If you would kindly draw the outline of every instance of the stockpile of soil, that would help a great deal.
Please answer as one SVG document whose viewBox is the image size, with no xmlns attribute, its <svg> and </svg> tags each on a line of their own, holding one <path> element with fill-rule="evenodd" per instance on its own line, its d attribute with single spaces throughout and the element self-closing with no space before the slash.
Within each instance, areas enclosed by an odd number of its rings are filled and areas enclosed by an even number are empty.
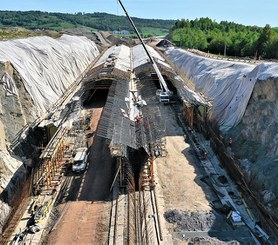
<svg viewBox="0 0 278 245">
<path fill-rule="evenodd" d="M 214 211 L 207 211 L 187 212 L 175 209 L 164 212 L 164 216 L 167 222 L 173 224 L 174 228 L 173 227 L 174 232 L 180 233 L 187 232 L 192 232 L 192 237 L 184 236 L 180 236 L 180 239 L 173 239 L 174 245 L 185 244 L 191 245 L 200 244 L 211 244 L 215 245 L 230 244 L 228 245 L 240 244 L 240 242 L 235 240 L 227 241 L 222 241 L 215 237 L 210 237 L 211 232 L 217 233 L 218 231 L 221 235 L 221 232 L 234 232 L 234 230 L 226 223 L 225 216 L 219 214 Z M 198 232 L 206 232 L 209 234 L 204 237 L 198 237 Z M 242 243 L 250 240 L 243 238 L 242 240 L 238 237 Z M 197 232 L 196 234 L 193 232 Z"/>
<path fill-rule="evenodd" d="M 174 231 L 178 232 L 181 231 L 207 231 L 212 229 L 215 230 L 221 230 L 224 220 L 223 216 L 220 215 L 212 211 L 208 211 L 202 212 L 203 211 L 195 212 L 185 212 L 180 210 L 174 209 L 172 210 L 166 211 L 164 215 L 165 219 L 170 223 L 174 224 Z"/>
<path fill-rule="evenodd" d="M 219 240 L 215 238 L 211 238 L 207 237 L 208 238 L 194 238 L 189 240 L 187 244 L 190 245 L 225 245 L 223 244 L 228 245 L 239 245 L 240 243 L 236 241 L 224 242 Z"/>
</svg>

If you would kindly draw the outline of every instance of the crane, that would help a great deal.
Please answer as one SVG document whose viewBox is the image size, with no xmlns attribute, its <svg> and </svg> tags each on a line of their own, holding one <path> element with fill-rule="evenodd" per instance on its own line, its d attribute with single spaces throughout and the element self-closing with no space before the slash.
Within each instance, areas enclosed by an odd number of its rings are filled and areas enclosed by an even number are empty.
<svg viewBox="0 0 278 245">
<path fill-rule="evenodd" d="M 166 102 L 166 103 L 170 101 L 170 98 L 173 94 L 173 92 L 169 90 L 169 89 L 155 61 L 149 52 L 142 38 L 135 25 L 133 21 L 129 15 L 123 4 L 121 0 L 118 0 L 127 17 L 133 28 L 145 51 L 158 77 L 161 89 L 158 92 L 160 102 Z"/>
</svg>

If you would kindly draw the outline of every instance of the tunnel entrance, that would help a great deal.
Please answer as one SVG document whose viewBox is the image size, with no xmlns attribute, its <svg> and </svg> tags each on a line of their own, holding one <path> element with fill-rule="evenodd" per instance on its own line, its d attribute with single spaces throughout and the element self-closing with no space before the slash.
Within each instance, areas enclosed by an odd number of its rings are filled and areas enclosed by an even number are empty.
<svg viewBox="0 0 278 245">
<path fill-rule="evenodd" d="M 166 75 L 162 75 L 170 91 L 172 91 L 174 95 L 177 94 L 177 90 L 170 80 Z M 159 81 L 157 74 L 153 73 L 151 75 L 151 79 L 155 84 L 157 89 L 161 89 Z"/>
<path fill-rule="evenodd" d="M 131 165 L 133 173 L 135 186 L 135 191 L 139 191 L 140 186 L 139 184 L 140 176 L 142 169 L 144 165 L 147 161 L 149 157 L 145 150 L 142 148 L 138 149 L 140 150 L 134 150 L 136 149 L 129 148 L 128 160 Z"/>
<path fill-rule="evenodd" d="M 83 103 L 82 103 L 85 108 L 104 107 L 106 102 L 110 87 L 111 87 L 113 80 L 111 79 L 101 79 L 103 80 L 92 81 L 90 82 L 94 84 L 89 86 L 86 86 L 85 84 L 84 90 L 84 94 L 82 95 L 82 99 Z"/>
<path fill-rule="evenodd" d="M 88 97 L 84 100 L 83 105 L 86 108 L 92 108 L 97 106 L 98 107 L 104 107 L 106 102 L 109 90 L 110 89 L 91 89 L 87 96 Z"/>
</svg>

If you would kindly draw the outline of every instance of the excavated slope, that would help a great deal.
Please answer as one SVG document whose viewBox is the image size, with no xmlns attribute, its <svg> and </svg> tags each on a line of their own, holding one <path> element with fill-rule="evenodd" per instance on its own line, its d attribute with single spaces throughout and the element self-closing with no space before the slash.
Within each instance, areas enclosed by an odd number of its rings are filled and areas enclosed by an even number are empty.
<svg viewBox="0 0 278 245">
<path fill-rule="evenodd" d="M 212 101 L 213 107 L 210 117 L 217 122 L 223 133 L 228 137 L 232 137 L 235 141 L 232 147 L 234 154 L 240 159 L 241 167 L 244 172 L 250 187 L 254 190 L 264 203 L 270 213 L 278 219 L 278 141 L 278 63 L 264 63 L 256 65 L 216 60 L 195 55 L 186 51 L 178 49 L 170 49 L 165 52 L 168 57 L 187 77 L 193 81 L 197 90 L 202 93 Z"/>
<path fill-rule="evenodd" d="M 254 87 L 257 80 L 264 80 L 271 77 L 278 77 L 278 65 L 274 64 L 268 64 L 254 65 L 225 61 L 216 60 L 195 55 L 184 50 L 178 49 L 169 49 L 165 53 L 175 65 L 184 72 L 187 77 L 194 82 L 197 91 L 202 92 L 213 104 L 213 110 L 211 114 L 211 119 L 217 122 L 221 130 L 226 131 L 235 126 L 241 121 L 252 93 Z"/>
<path fill-rule="evenodd" d="M 62 94 L 65 90 L 78 76 L 99 53 L 95 43 L 84 37 L 79 37 L 64 35 L 60 38 L 54 39 L 46 36 L 23 39 L 12 40 L 0 42 L 0 62 L 10 62 L 19 73 L 23 80 L 24 86 L 27 91 L 30 95 L 38 108 L 41 112 L 45 112 Z M 11 78 L 7 73 L 2 79 L 2 81 L 8 83 L 9 87 L 13 88 L 11 92 L 16 93 L 15 85 Z"/>
<path fill-rule="evenodd" d="M 16 134 L 25 125 L 44 115 L 47 110 L 62 96 L 65 91 L 87 67 L 96 57 L 99 53 L 95 43 L 84 37 L 79 37 L 64 35 L 61 38 L 55 39 L 48 37 L 35 37 L 23 39 L 0 41 L 0 193 L 1 197 L 0 204 L 0 231 L 10 210 L 8 203 L 15 194 L 21 188 L 19 183 L 25 179 L 24 175 L 25 171 L 21 159 L 9 155 L 6 147 Z"/>
</svg>

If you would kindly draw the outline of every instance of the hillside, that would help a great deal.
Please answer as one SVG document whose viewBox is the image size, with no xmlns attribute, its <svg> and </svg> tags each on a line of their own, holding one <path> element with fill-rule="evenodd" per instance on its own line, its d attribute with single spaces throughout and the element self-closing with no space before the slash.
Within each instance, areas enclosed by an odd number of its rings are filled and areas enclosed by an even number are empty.
<svg viewBox="0 0 278 245">
<path fill-rule="evenodd" d="M 74 14 L 58 13 L 53 13 L 37 11 L 0 11 L 0 27 L 23 27 L 30 30 L 43 29 L 47 29 L 56 31 L 60 31 L 64 29 L 86 27 L 94 30 L 107 31 L 112 31 L 127 30 L 131 32 L 133 31 L 131 26 L 126 17 L 103 13 L 78 13 Z M 174 25 L 175 21 L 173 20 L 144 19 L 138 18 L 133 18 L 135 24 L 140 32 L 142 32 L 145 36 L 152 35 L 164 35 L 168 34 L 170 28 Z"/>
</svg>

